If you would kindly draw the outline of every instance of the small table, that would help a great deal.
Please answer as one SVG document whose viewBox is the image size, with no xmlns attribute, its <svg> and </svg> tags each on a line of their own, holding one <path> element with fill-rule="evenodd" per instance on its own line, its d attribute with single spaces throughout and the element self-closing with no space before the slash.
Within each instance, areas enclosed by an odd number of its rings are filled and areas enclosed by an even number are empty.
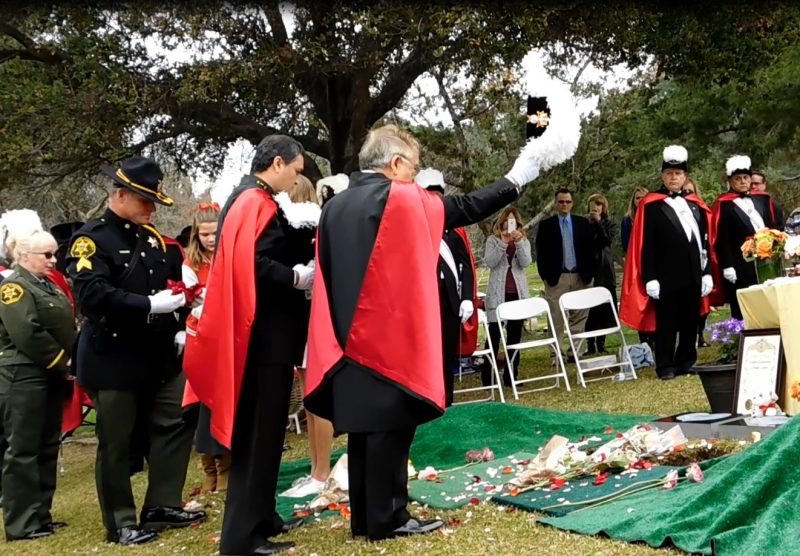
<svg viewBox="0 0 800 556">
<path fill-rule="evenodd" d="M 786 369 L 783 392 L 779 392 L 779 403 L 788 415 L 800 415 L 800 402 L 791 398 L 790 392 L 792 383 L 800 379 L 800 278 L 783 278 L 768 285 L 757 285 L 738 290 L 737 294 L 746 328 L 753 329 L 780 328 L 786 362 Z"/>
</svg>

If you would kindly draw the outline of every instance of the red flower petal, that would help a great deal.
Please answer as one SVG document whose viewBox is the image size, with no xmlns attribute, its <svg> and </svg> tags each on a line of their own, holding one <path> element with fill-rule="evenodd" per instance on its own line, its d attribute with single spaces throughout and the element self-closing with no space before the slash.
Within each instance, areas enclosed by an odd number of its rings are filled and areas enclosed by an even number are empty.
<svg viewBox="0 0 800 556">
<path fill-rule="evenodd" d="M 475 506 L 480 504 L 480 500 L 477 498 L 472 498 L 469 500 L 469 504 L 474 505 L 476 505 Z"/>
</svg>

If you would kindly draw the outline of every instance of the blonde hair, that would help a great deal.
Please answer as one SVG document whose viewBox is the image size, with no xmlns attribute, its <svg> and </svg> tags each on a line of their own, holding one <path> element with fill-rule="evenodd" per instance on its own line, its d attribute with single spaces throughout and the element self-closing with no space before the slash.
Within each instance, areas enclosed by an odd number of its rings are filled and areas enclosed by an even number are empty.
<svg viewBox="0 0 800 556">
<path fill-rule="evenodd" d="M 694 194 L 698 197 L 700 197 L 700 190 L 698 185 L 696 181 L 695 181 L 691 178 L 687 177 L 683 187 L 685 188 L 687 184 L 691 184 L 693 186 L 693 190 Z"/>
<path fill-rule="evenodd" d="M 597 193 L 589 196 L 587 204 L 589 211 L 591 211 L 594 204 L 598 204 L 602 205 L 602 209 L 601 214 L 602 217 L 608 217 L 609 213 L 609 204 L 607 198 L 601 194 Z"/>
<path fill-rule="evenodd" d="M 202 267 L 208 259 L 199 237 L 199 225 L 205 223 L 217 223 L 219 218 L 220 208 L 216 203 L 201 203 L 195 213 L 189 238 L 186 251 L 186 256 L 192 267 L 196 270 Z"/>
<path fill-rule="evenodd" d="M 12 255 L 14 262 L 18 262 L 21 255 L 27 253 L 31 253 L 34 247 L 34 245 L 47 242 L 57 246 L 55 238 L 49 233 L 43 230 L 39 229 L 23 233 L 9 236 L 6 241 L 7 248 Z"/>
<path fill-rule="evenodd" d="M 500 214 L 493 224 L 492 232 L 496 237 L 500 237 L 503 230 L 501 225 L 508 220 L 509 215 L 513 215 L 518 224 L 517 230 L 521 233 L 523 237 L 527 237 L 524 228 L 521 213 L 514 207 L 509 206 L 502 210 Z"/>
<path fill-rule="evenodd" d="M 409 160 L 420 150 L 420 146 L 416 138 L 409 132 L 393 124 L 389 124 L 372 130 L 368 134 L 359 153 L 359 165 L 362 170 L 373 170 L 385 168 L 391 161 L 394 156 L 400 156 Z"/>
<path fill-rule="evenodd" d="M 633 191 L 630 199 L 627 214 L 632 220 L 635 216 L 637 208 L 635 203 L 635 199 L 638 194 L 642 194 L 646 195 L 649 191 L 645 187 L 641 186 L 636 186 Z"/>
<path fill-rule="evenodd" d="M 308 178 L 303 175 L 299 175 L 296 183 L 289 193 L 290 200 L 294 203 L 309 202 L 318 203 L 317 195 L 314 186 Z"/>
</svg>

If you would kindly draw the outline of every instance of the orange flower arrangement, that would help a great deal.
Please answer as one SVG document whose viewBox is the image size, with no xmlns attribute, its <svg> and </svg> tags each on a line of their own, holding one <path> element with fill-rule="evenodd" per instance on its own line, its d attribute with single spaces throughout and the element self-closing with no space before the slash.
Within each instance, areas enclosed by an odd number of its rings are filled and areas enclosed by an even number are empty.
<svg viewBox="0 0 800 556">
<path fill-rule="evenodd" d="M 762 228 L 756 232 L 754 236 L 747 238 L 740 248 L 744 259 L 748 261 L 761 260 L 766 260 L 780 257 L 783 253 L 786 242 L 789 237 L 788 234 L 779 230 L 767 228 Z"/>
<path fill-rule="evenodd" d="M 791 386 L 791 390 L 790 394 L 793 399 L 800 401 L 800 380 L 794 382 Z"/>
</svg>

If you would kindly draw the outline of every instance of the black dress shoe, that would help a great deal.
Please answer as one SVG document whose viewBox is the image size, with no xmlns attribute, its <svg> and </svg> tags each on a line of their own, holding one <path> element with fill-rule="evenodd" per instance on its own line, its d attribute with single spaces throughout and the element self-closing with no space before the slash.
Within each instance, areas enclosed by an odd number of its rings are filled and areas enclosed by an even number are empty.
<svg viewBox="0 0 800 556">
<path fill-rule="evenodd" d="M 674 371 L 670 370 L 669 371 L 665 371 L 660 374 L 659 377 L 662 380 L 670 380 L 675 379 L 676 375 Z"/>
<path fill-rule="evenodd" d="M 700 337 L 697 344 L 697 347 L 701 348 L 708 347 L 711 345 L 703 339 L 705 338 Z"/>
<path fill-rule="evenodd" d="M 44 526 L 46 527 L 53 531 L 67 527 L 69 525 L 65 522 L 59 521 L 53 521 L 48 524 Z"/>
<path fill-rule="evenodd" d="M 282 524 L 281 530 L 279 534 L 284 534 L 298 528 L 304 524 L 304 518 L 297 517 L 299 518 L 294 518 L 287 521 Z"/>
<path fill-rule="evenodd" d="M 34 540 L 50 536 L 54 533 L 50 528 L 46 527 L 42 527 L 20 537 L 7 537 L 7 540 L 11 541 L 24 540 Z"/>
<path fill-rule="evenodd" d="M 114 532 L 109 532 L 106 539 L 110 542 L 116 543 L 127 546 L 138 545 L 150 542 L 156 539 L 159 536 L 154 532 L 143 531 L 139 527 L 124 527 L 119 529 Z"/>
<path fill-rule="evenodd" d="M 430 533 L 440 528 L 444 525 L 444 521 L 437 519 L 424 521 L 411 518 L 403 525 L 392 532 L 396 536 L 406 536 Z"/>
<path fill-rule="evenodd" d="M 163 506 L 143 510 L 141 516 L 141 528 L 147 531 L 160 531 L 171 528 L 183 528 L 205 521 L 207 517 L 205 512 L 201 511 L 186 511 L 180 508 L 167 507 Z"/>
<path fill-rule="evenodd" d="M 288 550 L 294 547 L 295 543 L 290 541 L 282 542 L 275 542 L 267 541 L 265 544 L 246 554 L 225 554 L 221 553 L 221 556 L 263 556 L 275 554 Z"/>
</svg>

